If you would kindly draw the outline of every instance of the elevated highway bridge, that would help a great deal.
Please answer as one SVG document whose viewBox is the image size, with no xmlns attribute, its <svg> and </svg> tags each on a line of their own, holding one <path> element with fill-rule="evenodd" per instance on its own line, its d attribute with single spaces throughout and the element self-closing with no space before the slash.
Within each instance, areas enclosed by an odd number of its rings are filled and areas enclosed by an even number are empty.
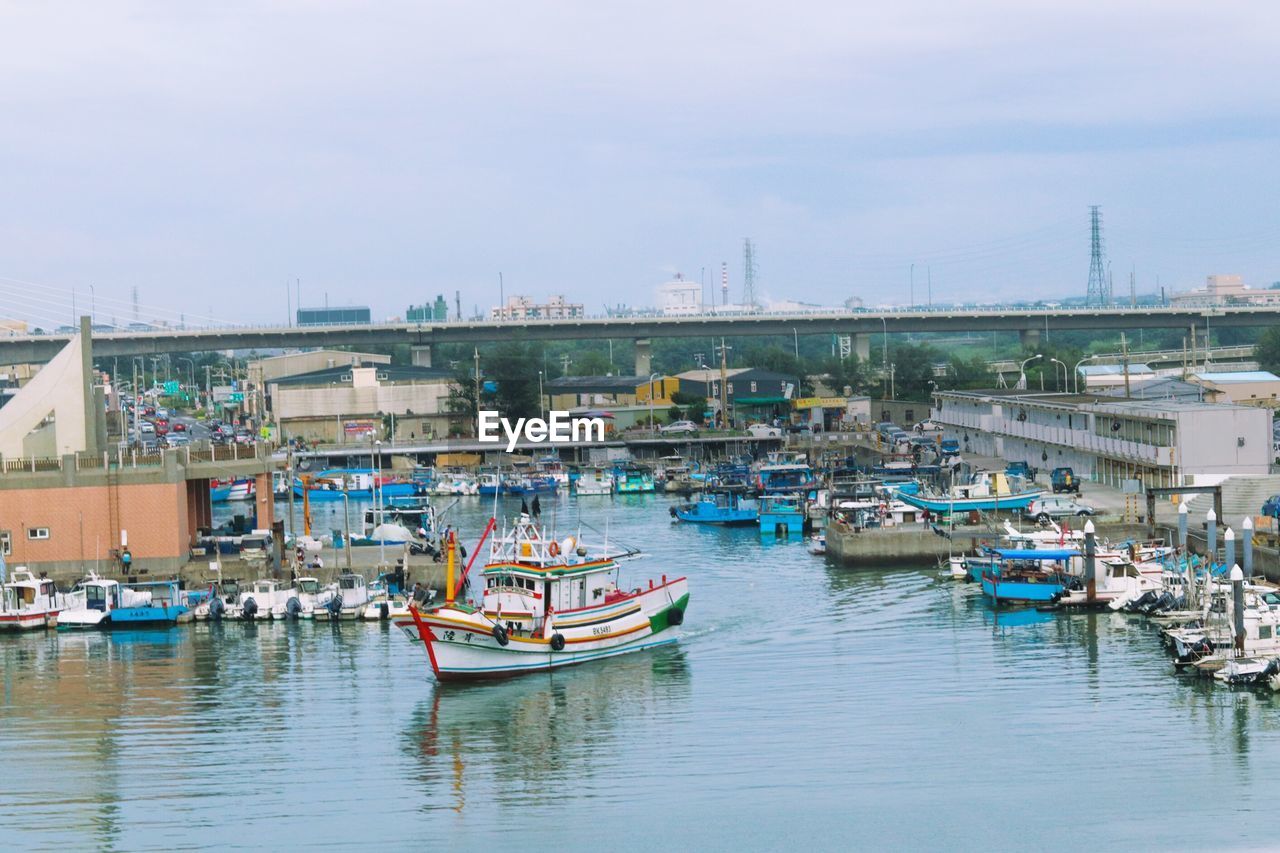
<svg viewBox="0 0 1280 853">
<path fill-rule="evenodd" d="M 637 376 L 650 373 L 650 340 L 658 337 L 699 338 L 757 336 L 848 335 L 858 355 L 866 359 L 883 335 L 911 333 L 1017 332 L 1026 344 L 1034 346 L 1043 334 L 1061 330 L 1195 329 L 1199 336 L 1221 327 L 1266 327 L 1280 323 L 1280 307 L 1224 306 L 1220 307 L 1170 307 L 921 309 L 886 311 L 823 311 L 788 313 L 701 314 L 675 317 L 643 316 L 514 321 L 499 320 L 290 327 L 259 326 L 95 333 L 93 350 L 98 357 L 129 357 L 198 351 L 411 345 L 417 365 L 430 365 L 433 346 L 440 344 L 474 344 L 498 341 L 631 340 L 635 343 Z M 0 364 L 42 363 L 52 358 L 69 340 L 66 334 L 0 337 Z"/>
</svg>

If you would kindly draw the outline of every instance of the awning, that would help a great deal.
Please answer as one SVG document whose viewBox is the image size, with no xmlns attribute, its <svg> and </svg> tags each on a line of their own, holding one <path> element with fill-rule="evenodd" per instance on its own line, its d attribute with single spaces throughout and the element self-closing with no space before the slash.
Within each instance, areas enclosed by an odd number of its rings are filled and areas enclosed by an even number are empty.
<svg viewBox="0 0 1280 853">
<path fill-rule="evenodd" d="M 1001 557 L 1007 559 L 1054 560 L 1063 560 L 1081 556 L 1080 551 L 1069 549 L 1018 549 L 996 548 L 992 550 Z"/>
</svg>

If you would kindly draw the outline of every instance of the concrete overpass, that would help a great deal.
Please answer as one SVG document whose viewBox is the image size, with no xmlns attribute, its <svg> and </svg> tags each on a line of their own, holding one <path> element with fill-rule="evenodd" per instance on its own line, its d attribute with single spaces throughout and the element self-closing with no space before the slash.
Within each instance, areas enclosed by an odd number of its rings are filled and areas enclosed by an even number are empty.
<svg viewBox="0 0 1280 853">
<path fill-rule="evenodd" d="M 1034 346 L 1043 333 L 1062 330 L 1196 329 L 1199 336 L 1218 327 L 1266 327 L 1280 323 L 1280 307 L 1112 307 L 1104 309 L 1060 308 L 983 308 L 883 311 L 818 311 L 803 313 L 702 314 L 678 317 L 645 316 L 588 318 L 565 320 L 445 322 L 433 324 L 388 324 L 294 327 L 234 327 L 94 334 L 94 352 L 99 358 L 203 351 L 410 344 L 416 364 L 429 365 L 434 344 L 475 344 L 502 340 L 541 341 L 623 339 L 636 343 L 636 375 L 649 374 L 650 340 L 659 337 L 706 338 L 740 336 L 849 335 L 859 356 L 867 359 L 882 334 L 1017 331 L 1025 343 Z M 0 364 L 38 363 L 50 360 L 68 341 L 67 335 L 23 335 L 0 338 Z"/>
</svg>

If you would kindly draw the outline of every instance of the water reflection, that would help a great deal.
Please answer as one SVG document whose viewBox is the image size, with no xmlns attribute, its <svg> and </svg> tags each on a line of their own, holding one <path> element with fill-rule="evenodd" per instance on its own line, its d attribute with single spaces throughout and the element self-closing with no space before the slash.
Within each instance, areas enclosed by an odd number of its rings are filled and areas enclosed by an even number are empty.
<svg viewBox="0 0 1280 853">
<path fill-rule="evenodd" d="M 423 810 L 450 809 L 460 812 L 475 788 L 496 804 L 530 808 L 562 798 L 572 789 L 574 796 L 591 796 L 591 781 L 602 771 L 616 770 L 608 743 L 625 736 L 622 731 L 632 720 L 657 714 L 679 716 L 689 696 L 690 669 L 686 656 L 678 647 L 666 647 L 547 674 L 486 685 L 436 685 L 430 698 L 417 705 L 404 733 L 405 749 L 419 767 L 414 775 L 425 795 Z M 667 744 L 655 744 L 655 749 L 666 750 Z"/>
</svg>

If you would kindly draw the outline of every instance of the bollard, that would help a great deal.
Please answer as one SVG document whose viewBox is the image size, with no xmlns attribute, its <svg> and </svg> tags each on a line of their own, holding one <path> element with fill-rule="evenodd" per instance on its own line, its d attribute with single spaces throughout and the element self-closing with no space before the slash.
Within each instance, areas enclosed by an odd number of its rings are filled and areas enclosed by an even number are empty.
<svg viewBox="0 0 1280 853">
<path fill-rule="evenodd" d="M 1243 570 L 1246 578 L 1253 577 L 1253 530 L 1254 528 L 1252 518 L 1245 517 L 1242 524 L 1243 548 Z"/>
<path fill-rule="evenodd" d="M 1233 565 L 1229 575 L 1232 585 L 1233 607 L 1233 620 L 1235 649 L 1237 654 L 1242 654 L 1244 650 L 1245 629 L 1244 624 L 1244 573 L 1238 565 Z"/>
<path fill-rule="evenodd" d="M 1236 565 L 1235 556 L 1235 536 L 1233 528 L 1227 527 L 1224 532 L 1224 553 L 1225 551 L 1224 565 Z"/>
<path fill-rule="evenodd" d="M 1181 501 L 1178 510 L 1178 539 L 1179 553 L 1184 561 L 1186 577 L 1185 583 L 1186 587 L 1185 595 L 1189 607 L 1193 606 L 1195 598 L 1195 581 L 1194 570 L 1187 547 L 1188 509 L 1185 501 Z"/>
<path fill-rule="evenodd" d="M 1184 553 L 1186 552 L 1187 538 L 1187 525 L 1188 511 L 1186 502 L 1184 501 L 1179 504 L 1178 513 L 1178 543 L 1180 550 Z"/>
<path fill-rule="evenodd" d="M 1215 563 L 1217 554 L 1217 536 L 1216 513 L 1211 508 L 1206 514 L 1207 553 L 1210 566 Z"/>
<path fill-rule="evenodd" d="M 1084 529 L 1085 539 L 1085 571 L 1087 595 L 1087 599 L 1091 602 L 1095 601 L 1097 588 L 1096 579 L 1096 562 L 1095 558 L 1096 550 L 1095 530 L 1092 520 L 1086 522 Z"/>
</svg>

